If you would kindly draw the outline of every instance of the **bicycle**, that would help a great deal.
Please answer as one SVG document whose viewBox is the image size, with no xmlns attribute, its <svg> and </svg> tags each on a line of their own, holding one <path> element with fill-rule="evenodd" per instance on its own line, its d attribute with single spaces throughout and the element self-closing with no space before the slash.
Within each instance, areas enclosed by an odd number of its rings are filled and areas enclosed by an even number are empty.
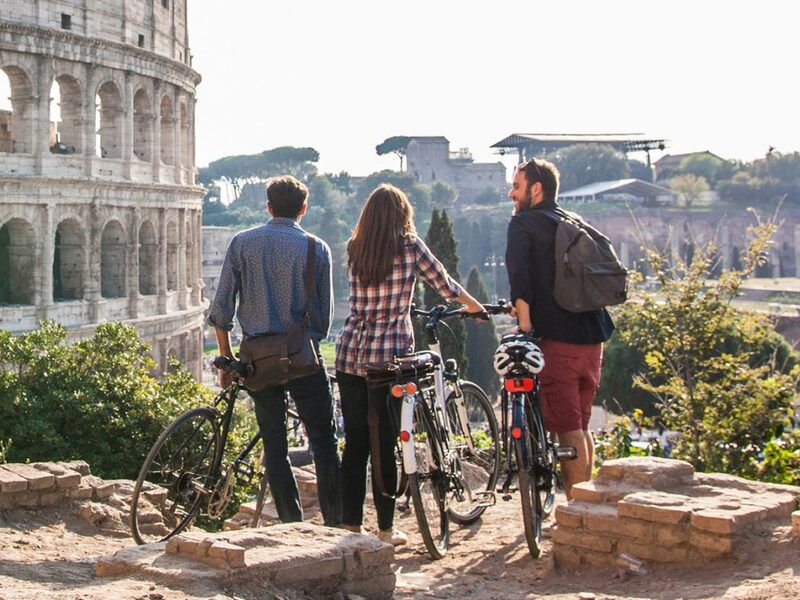
<svg viewBox="0 0 800 600">
<path fill-rule="evenodd" d="M 194 408 L 182 413 L 163 431 L 150 450 L 140 470 L 133 492 L 129 522 L 133 538 L 139 544 L 166 540 L 186 529 L 196 518 L 221 519 L 233 498 L 235 484 L 251 485 L 258 481 L 255 510 L 249 526 L 258 527 L 264 505 L 269 495 L 269 488 L 261 452 L 254 456 L 253 451 L 261 440 L 260 431 L 256 433 L 232 461 L 226 461 L 225 453 L 236 401 L 243 388 L 241 380 L 248 373 L 245 363 L 226 357 L 217 357 L 214 361 L 214 366 L 231 374 L 235 377 L 231 384 L 219 392 L 210 406 Z M 296 411 L 287 405 L 287 431 L 297 433 L 301 422 Z"/>
<path fill-rule="evenodd" d="M 552 435 L 545 431 L 540 405 L 539 374 L 544 366 L 544 357 L 534 338 L 526 334 L 511 334 L 503 336 L 494 356 L 495 370 L 504 378 L 501 394 L 501 436 L 505 462 L 504 468 L 505 480 L 498 490 L 505 501 L 510 500 L 515 474 L 518 481 L 526 541 L 531 555 L 535 558 L 541 554 L 542 522 L 550 516 L 560 480 L 557 468 L 558 461 L 577 458 L 576 448 L 569 446 L 559 446 Z M 487 312 L 509 312 L 508 308 L 498 302 L 498 306 L 487 306 Z"/>
<path fill-rule="evenodd" d="M 425 326 L 429 349 L 398 358 L 391 364 L 389 401 L 401 401 L 399 423 L 395 423 L 399 440 L 399 449 L 417 522 L 426 548 L 433 559 L 443 558 L 449 545 L 449 521 L 464 525 L 475 522 L 495 500 L 494 493 L 499 465 L 498 427 L 491 401 L 477 384 L 459 379 L 456 361 L 452 359 L 443 361 L 436 329 L 444 319 L 467 316 L 489 318 L 485 313 L 470 314 L 440 306 L 425 312 L 412 306 L 411 315 L 428 319 Z"/>
</svg>

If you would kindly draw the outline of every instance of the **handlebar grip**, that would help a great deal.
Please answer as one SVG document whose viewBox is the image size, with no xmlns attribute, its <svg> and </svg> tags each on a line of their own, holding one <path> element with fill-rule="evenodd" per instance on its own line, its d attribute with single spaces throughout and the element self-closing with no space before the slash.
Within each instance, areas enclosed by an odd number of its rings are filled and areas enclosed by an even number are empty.
<svg viewBox="0 0 800 600">
<path fill-rule="evenodd" d="M 230 372 L 234 372 L 240 376 L 245 377 L 248 375 L 248 369 L 246 365 L 240 361 L 224 356 L 217 356 L 213 361 L 214 366 L 222 370 Z"/>
<path fill-rule="evenodd" d="M 463 319 L 469 317 L 481 320 L 487 321 L 491 320 L 488 312 L 484 310 L 485 311 L 471 312 L 462 312 L 461 315 Z"/>
</svg>

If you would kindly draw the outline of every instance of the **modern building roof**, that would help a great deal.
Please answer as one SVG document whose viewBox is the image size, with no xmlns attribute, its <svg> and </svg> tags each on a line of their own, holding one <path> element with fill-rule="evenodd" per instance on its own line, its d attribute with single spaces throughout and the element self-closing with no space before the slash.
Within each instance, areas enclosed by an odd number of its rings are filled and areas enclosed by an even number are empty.
<svg viewBox="0 0 800 600">
<path fill-rule="evenodd" d="M 611 181 L 596 182 L 571 190 L 559 193 L 559 199 L 584 199 L 588 197 L 594 198 L 600 196 L 611 193 L 618 194 L 627 194 L 638 197 L 651 198 L 668 195 L 675 196 L 675 192 L 665 187 L 657 185 L 639 179 L 630 178 Z"/>
<path fill-rule="evenodd" d="M 649 137 L 641 133 L 574 134 L 564 133 L 553 134 L 539 133 L 514 133 L 491 146 L 492 148 L 507 149 L 515 149 L 529 156 L 533 153 L 543 153 L 566 146 L 582 143 L 595 143 L 608 144 L 623 152 L 657 150 L 664 150 L 667 140 Z"/>
<path fill-rule="evenodd" d="M 681 165 L 680 164 L 683 160 L 689 157 L 700 156 L 710 156 L 718 159 L 724 162 L 726 160 L 713 153 L 708 150 L 672 155 L 666 154 L 654 162 L 656 166 L 663 169 Z"/>
</svg>

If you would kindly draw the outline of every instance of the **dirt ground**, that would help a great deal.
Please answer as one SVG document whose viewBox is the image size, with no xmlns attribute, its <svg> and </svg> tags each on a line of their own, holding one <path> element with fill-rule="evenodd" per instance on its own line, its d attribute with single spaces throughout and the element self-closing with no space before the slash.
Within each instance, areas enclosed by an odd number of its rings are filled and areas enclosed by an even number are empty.
<svg viewBox="0 0 800 600">
<path fill-rule="evenodd" d="M 410 543 L 396 552 L 397 585 L 395 598 L 472 598 L 485 599 L 546 598 L 554 600 L 582 598 L 613 599 L 655 598 L 669 600 L 681 598 L 776 599 L 800 599 L 800 540 L 791 538 L 790 527 L 762 531 L 751 538 L 746 555 L 705 565 L 688 565 L 677 568 L 654 567 L 648 574 L 621 581 L 612 572 L 586 568 L 576 572 L 560 573 L 551 564 L 549 541 L 541 558 L 534 560 L 528 553 L 523 534 L 518 497 L 488 509 L 483 519 L 470 527 L 451 526 L 451 549 L 444 559 L 432 562 L 425 553 L 412 511 L 398 514 L 397 525 L 409 534 Z M 142 600 L 207 599 L 237 598 L 244 599 L 272 597 L 295 598 L 304 597 L 292 592 L 279 596 L 265 590 L 217 589 L 204 582 L 191 589 L 172 589 L 156 583 L 131 579 L 95 579 L 94 561 L 132 543 L 130 538 L 101 534 L 63 509 L 36 512 L 19 510 L 0 512 L 0 600 L 22 599 L 109 600 L 118 598 Z M 374 514 L 368 510 L 368 528 Z"/>
</svg>

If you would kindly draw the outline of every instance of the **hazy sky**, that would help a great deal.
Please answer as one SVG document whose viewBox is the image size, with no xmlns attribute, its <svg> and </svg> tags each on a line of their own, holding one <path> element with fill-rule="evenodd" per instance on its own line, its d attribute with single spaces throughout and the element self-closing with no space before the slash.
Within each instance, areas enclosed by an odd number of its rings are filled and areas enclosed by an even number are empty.
<svg viewBox="0 0 800 600">
<path fill-rule="evenodd" d="M 468 145 L 477 159 L 498 160 L 488 146 L 514 132 L 641 132 L 670 139 L 669 153 L 708 149 L 728 158 L 750 159 L 764 155 L 770 145 L 782 151 L 800 150 L 800 85 L 798 78 L 800 3 L 791 1 L 673 1 L 669 2 L 577 0 L 468 2 L 451 0 L 362 1 L 244 0 L 189 0 L 190 38 L 195 67 L 203 76 L 197 103 L 197 159 L 199 166 L 225 155 L 255 152 L 281 145 L 311 145 L 321 152 L 320 169 L 361 174 L 398 165 L 394 155 L 378 157 L 373 147 L 390 135 L 445 135 L 454 149 Z"/>
</svg>

